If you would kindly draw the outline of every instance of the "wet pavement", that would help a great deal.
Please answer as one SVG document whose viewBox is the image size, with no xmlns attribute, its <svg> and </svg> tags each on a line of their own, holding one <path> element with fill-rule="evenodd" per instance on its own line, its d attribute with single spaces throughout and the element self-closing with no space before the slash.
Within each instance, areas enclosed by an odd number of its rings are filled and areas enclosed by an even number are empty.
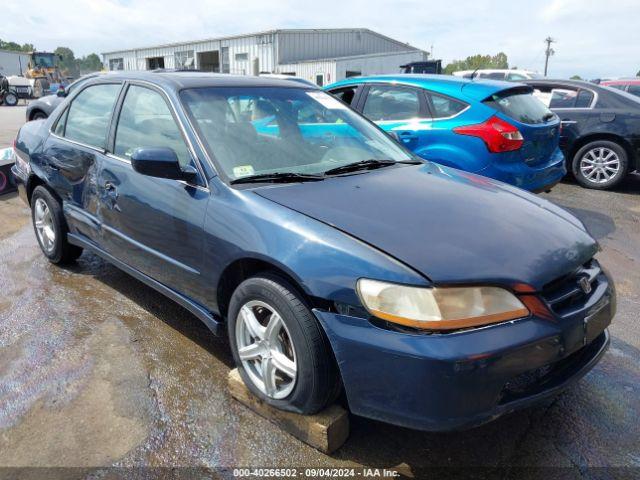
<svg viewBox="0 0 640 480">
<path fill-rule="evenodd" d="M 230 398 L 225 381 L 232 362 L 226 339 L 214 337 L 196 318 L 158 293 L 91 254 L 84 253 L 76 264 L 62 269 L 48 263 L 38 249 L 26 206 L 14 195 L 0 197 L 0 467 L 86 467 L 86 470 L 57 471 L 60 478 L 108 478 L 112 475 L 132 476 L 131 467 L 175 467 L 187 477 L 189 472 L 178 467 L 293 466 L 343 466 L 396 467 L 417 477 L 436 472 L 439 479 L 461 474 L 507 478 L 625 478 L 640 474 L 640 252 L 640 175 L 632 176 L 615 192 L 588 191 L 570 183 L 561 184 L 546 197 L 576 213 L 603 245 L 599 258 L 611 272 L 618 287 L 618 313 L 611 328 L 612 346 L 598 366 L 573 388 L 539 406 L 503 417 L 492 423 L 470 431 L 440 434 L 421 433 L 354 417 L 348 443 L 329 457 L 294 439 Z M 4 112 L 0 107 L 0 138 L 13 138 L 20 123 L 3 122 Z M 101 470 L 99 467 L 124 467 L 116 470 Z M 36 471 L 34 478 L 43 478 L 43 471 Z"/>
</svg>

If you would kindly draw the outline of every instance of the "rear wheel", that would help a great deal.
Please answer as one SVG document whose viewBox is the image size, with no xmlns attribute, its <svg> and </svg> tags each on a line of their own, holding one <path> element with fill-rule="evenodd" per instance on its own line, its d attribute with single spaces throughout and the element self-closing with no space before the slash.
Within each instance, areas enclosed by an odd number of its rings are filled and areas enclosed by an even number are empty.
<svg viewBox="0 0 640 480">
<path fill-rule="evenodd" d="M 62 264 L 71 262 L 77 259 L 82 253 L 83 249 L 69 243 L 67 239 L 68 228 L 62 212 L 61 206 L 56 198 L 43 186 L 37 186 L 33 192 L 31 199 L 32 211 L 32 221 L 38 242 L 42 251 L 49 261 L 55 264 Z"/>
<path fill-rule="evenodd" d="M 584 146 L 575 154 L 572 165 L 572 172 L 578 182 L 585 187 L 595 189 L 608 189 L 613 187 L 619 183 L 626 175 L 628 165 L 627 154 L 624 148 L 615 142 L 602 140 L 591 142 Z"/>
<path fill-rule="evenodd" d="M 14 92 L 10 91 L 5 94 L 4 99 L 4 103 L 8 106 L 16 106 L 18 103 L 18 97 Z"/>
<path fill-rule="evenodd" d="M 46 119 L 47 117 L 47 116 L 44 112 L 40 111 L 36 111 L 32 116 L 31 120 L 35 120 Z"/>
<path fill-rule="evenodd" d="M 228 324 L 230 341 L 235 361 L 244 382 L 253 393 L 267 403 L 277 408 L 312 415 L 333 401 L 339 391 L 339 378 L 330 347 L 319 323 L 292 286 L 276 275 L 264 274 L 244 281 L 233 293 L 229 308 Z"/>
</svg>

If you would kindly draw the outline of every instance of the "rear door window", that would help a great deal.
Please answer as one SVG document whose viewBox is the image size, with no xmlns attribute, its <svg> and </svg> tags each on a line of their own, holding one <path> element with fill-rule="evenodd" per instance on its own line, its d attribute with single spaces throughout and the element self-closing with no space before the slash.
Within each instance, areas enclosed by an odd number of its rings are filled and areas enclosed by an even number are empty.
<svg viewBox="0 0 640 480">
<path fill-rule="evenodd" d="M 588 90 L 581 89 L 578 93 L 576 99 L 575 108 L 588 108 L 591 106 L 594 96 L 592 92 Z"/>
<path fill-rule="evenodd" d="M 404 87 L 381 85 L 375 85 L 370 87 L 362 113 L 372 121 L 401 120 L 406 120 L 420 117 L 420 92 L 416 89 L 408 87 Z"/>
<path fill-rule="evenodd" d="M 114 106 L 121 88 L 121 84 L 102 84 L 87 87 L 73 100 L 68 110 L 64 132 L 65 138 L 87 145 L 103 149 L 106 145 L 107 131 Z"/>
<path fill-rule="evenodd" d="M 509 90 L 496 93 L 483 102 L 488 106 L 519 122 L 527 124 L 538 124 L 547 122 L 555 117 L 555 116 L 544 104 L 529 91 L 518 90 Z"/>
<path fill-rule="evenodd" d="M 576 90 L 568 89 L 562 89 L 558 88 L 551 91 L 551 96 L 549 106 L 551 108 L 574 108 L 575 106 L 578 93 Z"/>
</svg>

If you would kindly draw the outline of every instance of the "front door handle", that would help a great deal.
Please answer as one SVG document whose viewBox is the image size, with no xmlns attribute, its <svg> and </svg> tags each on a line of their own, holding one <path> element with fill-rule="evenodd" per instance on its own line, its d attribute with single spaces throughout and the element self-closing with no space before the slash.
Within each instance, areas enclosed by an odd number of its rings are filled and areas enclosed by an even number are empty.
<svg viewBox="0 0 640 480">
<path fill-rule="evenodd" d="M 110 208 L 118 211 L 122 211 L 117 204 L 118 197 L 118 193 L 116 185 L 109 181 L 104 183 L 104 189 L 106 193 L 107 198 L 109 199 L 108 203 Z"/>
</svg>

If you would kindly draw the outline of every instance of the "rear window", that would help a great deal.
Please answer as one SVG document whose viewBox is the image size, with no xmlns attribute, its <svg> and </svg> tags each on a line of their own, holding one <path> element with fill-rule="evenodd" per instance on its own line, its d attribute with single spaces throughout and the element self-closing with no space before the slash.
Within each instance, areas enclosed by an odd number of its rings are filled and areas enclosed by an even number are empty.
<svg viewBox="0 0 640 480">
<path fill-rule="evenodd" d="M 529 124 L 539 124 L 547 122 L 555 117 L 555 116 L 541 101 L 534 97 L 529 90 L 508 90 L 493 95 L 483 102 L 487 105 L 494 109 L 519 122 Z"/>
</svg>

